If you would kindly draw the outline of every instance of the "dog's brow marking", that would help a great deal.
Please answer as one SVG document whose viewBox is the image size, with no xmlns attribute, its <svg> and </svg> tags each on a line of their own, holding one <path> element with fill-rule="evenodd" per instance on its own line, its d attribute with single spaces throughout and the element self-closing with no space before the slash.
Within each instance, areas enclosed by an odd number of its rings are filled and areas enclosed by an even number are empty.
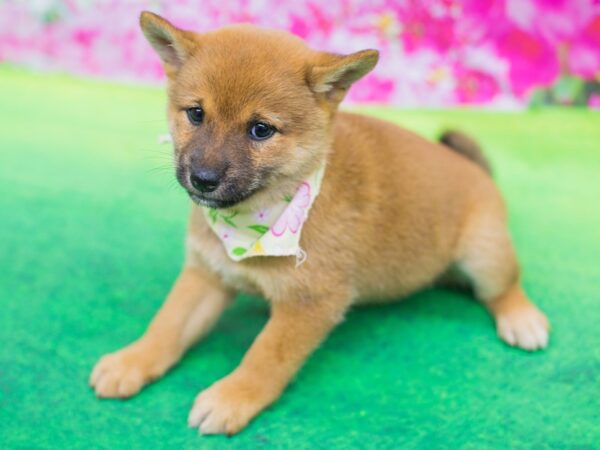
<svg viewBox="0 0 600 450">
<path fill-rule="evenodd" d="M 251 118 L 251 121 L 259 121 L 264 120 L 276 126 L 277 127 L 281 127 L 284 123 L 283 119 L 279 116 L 274 114 L 268 113 L 256 112 L 258 113 L 253 114 Z"/>
<path fill-rule="evenodd" d="M 271 120 L 279 122 L 283 122 L 282 118 L 280 116 L 267 114 L 266 116 L 270 118 Z"/>
</svg>

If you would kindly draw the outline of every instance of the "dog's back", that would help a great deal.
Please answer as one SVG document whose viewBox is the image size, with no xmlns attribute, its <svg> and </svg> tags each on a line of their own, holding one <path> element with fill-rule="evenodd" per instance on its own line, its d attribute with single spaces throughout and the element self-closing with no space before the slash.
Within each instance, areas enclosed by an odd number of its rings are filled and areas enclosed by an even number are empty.
<svg viewBox="0 0 600 450">
<path fill-rule="evenodd" d="M 308 257 L 316 257 L 323 249 L 310 250 L 313 234 L 317 242 L 321 242 L 323 233 L 330 234 L 329 245 L 334 246 L 325 253 L 341 255 L 339 265 L 346 261 L 352 263 L 357 297 L 364 299 L 375 298 L 379 300 L 406 295 L 432 282 L 446 270 L 455 257 L 456 246 L 469 215 L 475 206 L 483 202 L 503 216 L 503 205 L 497 190 L 484 170 L 463 156 L 398 126 L 372 117 L 340 112 L 335 119 L 333 148 L 319 200 L 315 205 L 305 231 Z"/>
</svg>

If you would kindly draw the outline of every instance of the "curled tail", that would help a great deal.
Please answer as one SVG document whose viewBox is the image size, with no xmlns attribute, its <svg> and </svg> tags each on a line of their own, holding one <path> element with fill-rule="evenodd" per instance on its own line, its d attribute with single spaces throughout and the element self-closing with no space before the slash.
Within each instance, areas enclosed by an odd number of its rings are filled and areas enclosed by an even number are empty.
<svg viewBox="0 0 600 450">
<path fill-rule="evenodd" d="M 478 143 L 464 133 L 453 130 L 447 130 L 440 136 L 439 141 L 451 149 L 477 164 L 487 173 L 491 176 L 492 172 L 491 167 L 481 148 Z"/>
</svg>

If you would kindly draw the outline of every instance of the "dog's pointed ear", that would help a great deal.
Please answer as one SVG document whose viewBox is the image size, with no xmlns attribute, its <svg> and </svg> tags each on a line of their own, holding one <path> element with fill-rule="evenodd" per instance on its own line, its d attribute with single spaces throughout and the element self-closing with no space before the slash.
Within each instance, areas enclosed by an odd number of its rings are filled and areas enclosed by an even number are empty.
<svg viewBox="0 0 600 450">
<path fill-rule="evenodd" d="M 143 11 L 140 16 L 140 27 L 147 40 L 158 54 L 162 61 L 166 72 L 168 76 L 174 75 L 192 53 L 195 43 L 193 37 L 193 33 L 177 28 L 165 19 L 153 13 L 147 11 Z"/>
<path fill-rule="evenodd" d="M 325 95 L 327 98 L 335 103 L 339 103 L 343 98 L 351 85 L 372 70 L 378 62 L 379 54 L 377 50 L 370 49 L 361 51 L 348 55 L 339 55 L 328 53 L 319 53 L 315 62 L 310 69 L 308 77 L 308 81 L 311 88 L 316 94 Z"/>
</svg>

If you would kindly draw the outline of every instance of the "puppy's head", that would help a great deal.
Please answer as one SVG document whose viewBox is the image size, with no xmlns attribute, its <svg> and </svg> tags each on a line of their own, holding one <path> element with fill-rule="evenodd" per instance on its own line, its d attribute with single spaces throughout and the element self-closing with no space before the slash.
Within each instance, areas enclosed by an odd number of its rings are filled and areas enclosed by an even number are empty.
<svg viewBox="0 0 600 450">
<path fill-rule="evenodd" d="M 170 130 L 174 140 L 177 179 L 196 203 L 217 208 L 251 208 L 269 203 L 285 194 L 291 194 L 301 180 L 315 170 L 325 157 L 330 145 L 329 129 L 336 109 L 351 85 L 374 67 L 378 58 L 377 50 L 367 50 L 349 55 L 339 55 L 313 51 L 299 39 L 288 33 L 249 26 L 234 26 L 203 34 L 180 30 L 159 16 L 144 11 L 140 20 L 142 31 L 162 60 L 168 79 L 168 114 Z"/>
</svg>

